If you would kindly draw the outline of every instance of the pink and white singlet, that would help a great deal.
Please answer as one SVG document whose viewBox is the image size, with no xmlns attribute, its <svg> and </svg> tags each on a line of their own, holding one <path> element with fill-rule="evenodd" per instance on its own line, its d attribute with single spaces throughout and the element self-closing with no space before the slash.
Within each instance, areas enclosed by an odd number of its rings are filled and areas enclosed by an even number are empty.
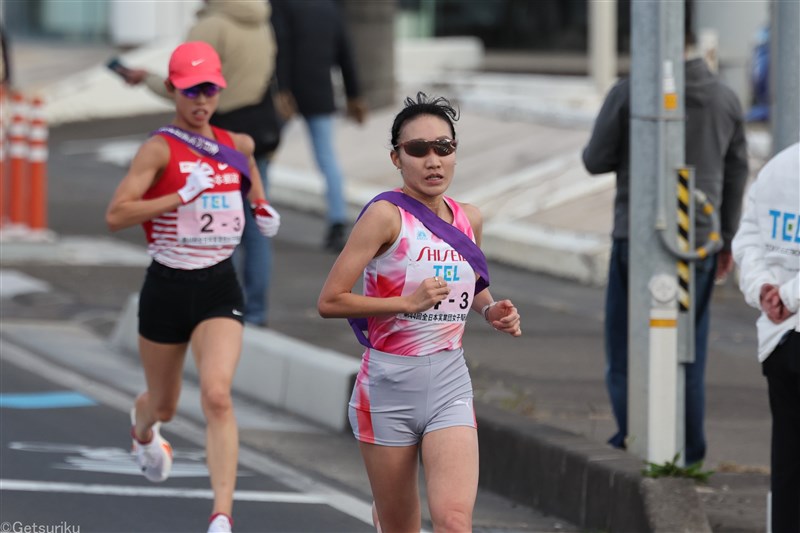
<svg viewBox="0 0 800 533">
<path fill-rule="evenodd" d="M 434 234 L 410 213 L 398 207 L 401 217 L 401 229 L 398 238 L 386 252 L 369 263 L 364 272 L 364 295 L 378 297 L 394 297 L 413 293 L 424 279 L 437 276 L 447 284 L 451 290 L 449 296 L 431 309 L 417 313 L 403 313 L 386 317 L 372 317 L 368 319 L 368 332 L 370 342 L 375 349 L 398 355 L 413 356 L 460 348 L 466 319 L 473 303 L 476 276 L 468 261 L 447 243 Z M 454 215 L 453 225 L 474 240 L 474 236 L 470 222 L 460 205 L 452 199 L 445 197 L 445 201 Z"/>
<path fill-rule="evenodd" d="M 148 243 L 148 252 L 152 258 L 164 265 L 175 269 L 192 270 L 210 267 L 230 257 L 240 240 L 244 227 L 243 201 L 241 191 L 241 175 L 237 170 L 225 164 L 193 152 L 186 144 L 165 134 L 159 134 L 169 144 L 170 160 L 159 180 L 143 195 L 143 199 L 157 198 L 178 191 L 186 182 L 187 177 L 199 160 L 214 170 L 214 187 L 203 192 L 197 199 L 143 223 Z M 233 142 L 228 131 L 212 127 L 215 139 L 222 144 L 233 147 Z"/>
<path fill-rule="evenodd" d="M 391 248 L 368 264 L 364 274 L 364 295 L 379 297 L 391 297 L 413 293 L 424 279 L 437 276 L 448 284 L 451 291 L 446 300 L 423 312 L 368 319 L 369 340 L 373 347 L 365 350 L 349 404 L 348 417 L 355 436 L 359 441 L 387 446 L 409 446 L 417 443 L 428 432 L 455 426 L 476 427 L 471 381 L 461 346 L 465 322 L 473 301 L 476 275 L 468 262 L 447 243 L 432 233 L 413 215 L 398 207 L 401 217 L 401 232 Z M 454 200 L 444 198 L 454 215 L 453 225 L 474 240 L 474 235 L 467 216 Z"/>
</svg>

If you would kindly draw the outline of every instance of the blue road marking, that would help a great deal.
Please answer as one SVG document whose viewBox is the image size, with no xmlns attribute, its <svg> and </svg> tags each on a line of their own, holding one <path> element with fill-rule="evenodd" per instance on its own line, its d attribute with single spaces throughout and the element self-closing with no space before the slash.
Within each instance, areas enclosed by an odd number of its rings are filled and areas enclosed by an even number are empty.
<svg viewBox="0 0 800 533">
<path fill-rule="evenodd" d="M 55 391 L 51 392 L 31 393 L 10 393 L 0 394 L 0 408 L 23 409 L 39 409 L 62 408 L 83 407 L 96 405 L 96 403 L 92 398 L 76 392 L 70 391 Z"/>
</svg>

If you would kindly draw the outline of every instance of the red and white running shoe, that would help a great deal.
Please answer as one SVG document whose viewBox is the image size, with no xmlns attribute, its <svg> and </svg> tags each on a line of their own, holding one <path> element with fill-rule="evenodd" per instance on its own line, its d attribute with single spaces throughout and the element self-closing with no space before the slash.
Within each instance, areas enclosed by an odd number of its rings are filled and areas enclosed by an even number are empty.
<svg viewBox="0 0 800 533">
<path fill-rule="evenodd" d="M 217 513 L 211 516 L 208 531 L 208 533 L 232 533 L 232 518 L 223 513 Z"/>
<path fill-rule="evenodd" d="M 160 436 L 160 422 L 155 424 L 152 428 L 152 437 L 150 441 L 146 443 L 142 443 L 135 437 L 135 406 L 131 411 L 131 415 L 132 455 L 141 469 L 146 479 L 152 482 L 163 482 L 168 478 L 171 470 L 173 459 L 173 452 L 170 443 Z"/>
</svg>

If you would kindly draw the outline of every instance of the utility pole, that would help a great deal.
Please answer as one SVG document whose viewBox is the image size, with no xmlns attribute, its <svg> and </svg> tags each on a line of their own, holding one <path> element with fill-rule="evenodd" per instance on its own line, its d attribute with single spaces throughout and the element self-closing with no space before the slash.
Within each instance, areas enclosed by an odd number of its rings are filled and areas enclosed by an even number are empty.
<svg viewBox="0 0 800 533">
<path fill-rule="evenodd" d="M 773 138 L 772 153 L 775 154 L 799 140 L 800 118 L 800 56 L 797 49 L 800 41 L 800 1 L 773 0 L 771 7 L 770 56 L 770 86 L 774 95 L 770 111 Z"/>
<path fill-rule="evenodd" d="M 683 447 L 684 418 L 683 401 L 683 368 L 678 363 L 678 287 L 676 257 L 660 242 L 661 234 L 674 241 L 676 237 L 676 175 L 684 160 L 685 145 L 684 106 L 684 1 L 658 2 L 634 0 L 632 4 L 630 164 L 630 235 L 628 366 L 628 450 L 649 461 L 660 463 L 671 460 Z"/>
</svg>

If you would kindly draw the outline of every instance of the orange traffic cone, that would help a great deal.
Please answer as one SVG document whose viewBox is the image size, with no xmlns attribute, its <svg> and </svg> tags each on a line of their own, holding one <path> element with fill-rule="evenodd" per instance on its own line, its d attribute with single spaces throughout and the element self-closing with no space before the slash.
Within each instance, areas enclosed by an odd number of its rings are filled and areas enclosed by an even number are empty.
<svg viewBox="0 0 800 533">
<path fill-rule="evenodd" d="M 28 212 L 27 222 L 30 229 L 34 231 L 39 231 L 47 229 L 47 165 L 48 151 L 47 146 L 48 132 L 44 110 L 44 102 L 40 97 L 34 97 L 31 103 L 29 118 L 30 118 L 28 134 L 28 177 L 29 181 Z"/>
</svg>

